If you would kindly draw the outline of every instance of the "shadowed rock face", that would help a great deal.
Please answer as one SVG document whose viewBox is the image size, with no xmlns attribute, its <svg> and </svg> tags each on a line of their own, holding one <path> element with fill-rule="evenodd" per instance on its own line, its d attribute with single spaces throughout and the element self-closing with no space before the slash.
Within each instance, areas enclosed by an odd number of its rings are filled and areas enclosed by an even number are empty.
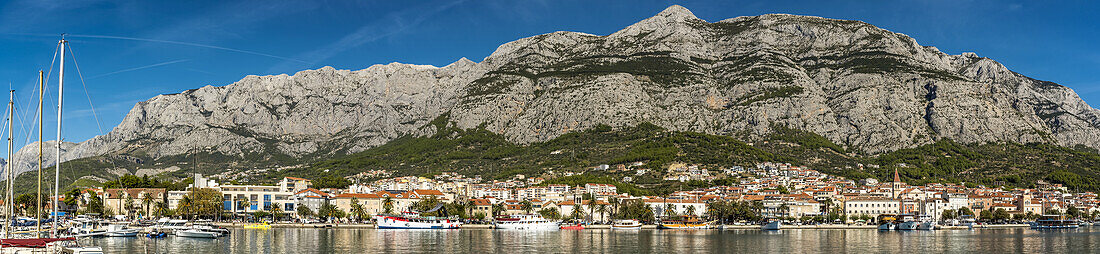
<svg viewBox="0 0 1100 254">
<path fill-rule="evenodd" d="M 243 157 L 249 154 L 284 155 L 297 158 L 346 154 L 378 146 L 403 135 L 428 135 L 434 130 L 422 126 L 445 113 L 454 125 L 465 128 L 485 127 L 521 144 L 539 141 L 602 124 L 628 127 L 645 121 L 670 129 L 755 138 L 768 133 L 774 124 L 815 132 L 839 144 L 874 154 L 922 145 L 944 137 L 966 143 L 999 141 L 1052 143 L 1067 146 L 1081 144 L 1100 149 L 1100 111 L 1090 107 L 1070 89 L 1054 83 L 1027 78 L 977 54 L 947 55 L 933 47 L 921 46 L 914 39 L 861 22 L 779 14 L 733 18 L 712 23 L 699 19 L 683 7 L 673 6 L 654 16 L 607 36 L 560 31 L 506 43 L 479 64 L 465 59 L 441 68 L 395 63 L 354 71 L 325 68 L 275 76 L 250 76 L 224 87 L 209 86 L 176 94 L 158 96 L 137 104 L 120 124 L 107 134 L 66 148 L 63 160 L 120 152 L 139 152 L 154 158 L 208 151 Z M 37 168 L 35 163 L 17 162 L 18 172 Z M 24 148 L 16 155 L 17 160 L 38 151 Z"/>
</svg>

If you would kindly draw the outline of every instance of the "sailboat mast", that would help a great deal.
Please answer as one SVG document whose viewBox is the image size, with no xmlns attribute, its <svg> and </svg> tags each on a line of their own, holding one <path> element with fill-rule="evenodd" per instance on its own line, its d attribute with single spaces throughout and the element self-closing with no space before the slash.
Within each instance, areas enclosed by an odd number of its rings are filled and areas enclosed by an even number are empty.
<svg viewBox="0 0 1100 254">
<path fill-rule="evenodd" d="M 61 58 L 59 72 L 58 104 L 57 119 L 56 164 L 54 183 L 54 189 L 53 189 L 55 198 L 52 198 L 53 206 L 53 225 L 56 230 L 57 226 L 57 216 L 58 202 L 56 197 L 58 194 L 59 188 L 61 163 L 62 133 L 62 114 L 64 79 L 65 50 L 67 46 L 67 42 L 62 35 L 62 39 L 60 40 L 61 48 Z"/>
<path fill-rule="evenodd" d="M 14 98 L 14 90 L 10 90 L 9 107 L 9 112 L 8 116 L 9 124 L 9 130 L 7 139 L 8 143 L 8 157 L 6 175 L 7 182 L 6 184 L 7 188 L 6 192 L 7 200 L 4 201 L 7 206 L 7 222 L 5 226 L 7 234 L 11 235 L 11 223 L 13 216 L 14 208 L 14 200 L 12 188 L 13 186 L 13 175 L 12 171 L 13 167 L 13 139 L 11 130 L 13 130 L 12 118 L 13 114 Z"/>
</svg>

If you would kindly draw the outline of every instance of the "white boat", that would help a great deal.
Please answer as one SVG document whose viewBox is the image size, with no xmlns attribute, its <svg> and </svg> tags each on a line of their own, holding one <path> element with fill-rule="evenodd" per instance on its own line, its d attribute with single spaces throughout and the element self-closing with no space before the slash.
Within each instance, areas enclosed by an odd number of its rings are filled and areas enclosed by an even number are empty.
<svg viewBox="0 0 1100 254">
<path fill-rule="evenodd" d="M 192 229 L 196 229 L 208 232 L 212 232 L 217 233 L 221 236 L 226 236 L 230 234 L 230 231 L 227 229 L 215 226 L 211 224 L 194 224 L 189 228 Z"/>
<path fill-rule="evenodd" d="M 936 223 L 931 221 L 927 221 L 925 222 L 920 222 L 918 225 L 917 229 L 920 230 L 932 230 L 936 229 Z"/>
<path fill-rule="evenodd" d="M 612 226 L 612 229 L 639 229 L 642 227 L 642 223 L 641 223 L 637 220 L 615 220 Z"/>
<path fill-rule="evenodd" d="M 130 228 L 125 224 L 119 223 L 117 224 L 112 224 L 108 226 L 105 235 L 109 237 L 135 237 L 139 230 Z"/>
<path fill-rule="evenodd" d="M 895 230 L 896 226 L 893 222 L 885 222 L 887 223 L 880 224 L 877 228 L 878 230 L 887 231 L 891 230 Z"/>
<path fill-rule="evenodd" d="M 85 218 L 78 218 L 67 222 L 70 224 L 68 231 L 74 236 L 98 236 L 103 235 L 107 232 L 107 228 L 102 226 L 102 223 L 96 220 Z"/>
<path fill-rule="evenodd" d="M 166 232 L 171 234 L 176 231 L 180 231 L 185 230 L 191 228 L 186 225 L 188 221 L 186 220 L 173 220 L 165 218 L 161 218 L 152 228 L 160 232 Z"/>
<path fill-rule="evenodd" d="M 546 219 L 538 215 L 514 215 L 510 217 L 495 218 L 493 224 L 496 229 L 534 230 L 556 230 L 560 229 L 560 221 L 554 221 Z"/>
<path fill-rule="evenodd" d="M 425 216 L 421 216 L 417 213 L 406 212 L 406 213 L 399 215 L 375 215 L 376 228 L 381 229 L 457 229 L 463 224 L 456 219 L 458 218 L 449 218 Z"/>
<path fill-rule="evenodd" d="M 782 222 L 779 220 L 770 220 L 760 228 L 763 230 L 781 230 L 782 226 Z"/>
<path fill-rule="evenodd" d="M 191 228 L 193 229 L 180 230 L 175 232 L 176 236 L 182 237 L 195 238 L 217 238 L 221 236 L 221 233 L 202 230 L 203 229 Z"/>
</svg>

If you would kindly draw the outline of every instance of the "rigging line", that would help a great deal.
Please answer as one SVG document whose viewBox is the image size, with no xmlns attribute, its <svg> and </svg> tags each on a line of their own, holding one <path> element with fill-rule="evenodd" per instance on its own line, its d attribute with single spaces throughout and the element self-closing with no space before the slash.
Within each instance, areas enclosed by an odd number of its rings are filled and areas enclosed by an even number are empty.
<svg viewBox="0 0 1100 254">
<path fill-rule="evenodd" d="M 67 45 L 69 52 L 72 57 L 73 62 L 82 83 L 83 89 L 87 98 L 92 112 L 97 124 L 97 128 L 99 132 L 99 135 L 104 135 L 102 127 L 96 111 L 93 104 L 87 89 L 81 72 L 74 53 L 70 46 Z M 58 112 L 59 115 L 62 112 Z"/>
<path fill-rule="evenodd" d="M 187 42 L 174 41 L 151 39 L 119 36 L 99 35 L 66 35 L 70 37 L 82 38 L 94 38 L 109 39 L 128 40 L 137 41 L 154 42 L 190 46 L 208 48 L 255 55 L 302 63 L 307 64 L 314 64 L 302 60 L 263 53 L 252 51 L 218 46 Z"/>
</svg>

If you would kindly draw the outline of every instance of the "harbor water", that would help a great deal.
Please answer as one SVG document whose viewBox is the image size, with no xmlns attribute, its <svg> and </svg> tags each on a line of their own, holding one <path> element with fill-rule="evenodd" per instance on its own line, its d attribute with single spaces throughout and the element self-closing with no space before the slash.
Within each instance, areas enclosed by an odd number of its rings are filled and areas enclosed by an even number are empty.
<svg viewBox="0 0 1100 254">
<path fill-rule="evenodd" d="M 430 230 L 280 228 L 265 230 L 234 229 L 231 236 L 214 239 L 198 239 L 170 236 L 164 239 L 132 238 L 94 238 L 90 243 L 100 246 L 108 253 L 410 253 L 701 253 L 882 253 L 903 251 L 913 253 L 1089 253 L 1100 252 L 1100 228 L 1084 228 L 1069 230 L 1040 231 L 1023 228 L 969 230 L 903 231 L 882 232 L 864 229 L 800 229 L 773 231 L 749 230 L 614 230 L 604 229 L 548 231 L 517 231 L 481 229 Z"/>
</svg>

